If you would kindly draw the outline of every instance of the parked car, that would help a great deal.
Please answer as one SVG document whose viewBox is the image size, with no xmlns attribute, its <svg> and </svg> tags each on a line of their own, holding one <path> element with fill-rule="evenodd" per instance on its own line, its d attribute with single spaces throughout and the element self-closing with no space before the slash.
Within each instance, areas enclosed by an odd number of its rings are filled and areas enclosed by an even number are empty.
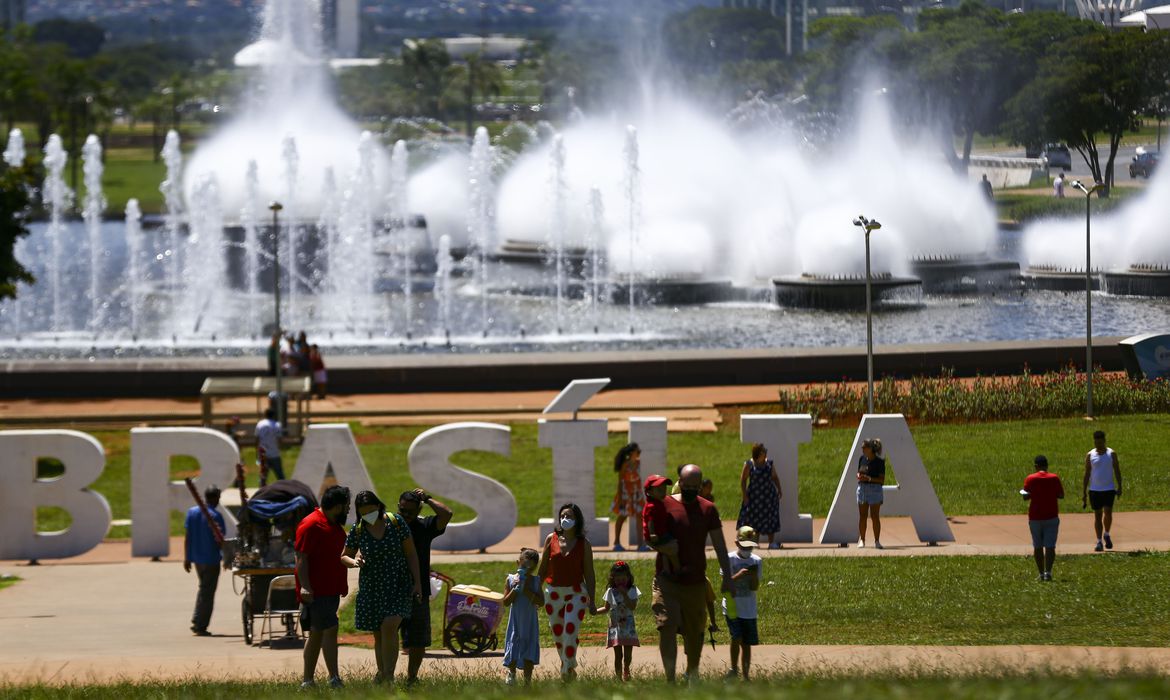
<svg viewBox="0 0 1170 700">
<path fill-rule="evenodd" d="M 1071 154 L 1067 146 L 1063 144 L 1054 144 L 1050 143 L 1045 146 L 1043 151 L 1040 156 L 1046 160 L 1049 168 L 1060 168 L 1066 171 L 1072 168 L 1072 161 Z"/>
<path fill-rule="evenodd" d="M 1131 178 L 1143 177 L 1148 179 L 1158 164 L 1160 153 L 1157 151 L 1149 151 L 1139 148 L 1129 165 L 1129 174 Z"/>
</svg>

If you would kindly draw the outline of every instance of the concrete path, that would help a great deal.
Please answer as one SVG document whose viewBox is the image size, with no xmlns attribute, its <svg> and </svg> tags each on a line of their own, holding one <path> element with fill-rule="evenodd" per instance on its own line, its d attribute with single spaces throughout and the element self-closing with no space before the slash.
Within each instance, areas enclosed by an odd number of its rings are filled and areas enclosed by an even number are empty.
<svg viewBox="0 0 1170 700">
<path fill-rule="evenodd" d="M 232 591 L 230 575 L 221 576 L 209 637 L 194 637 L 188 630 L 188 612 L 194 600 L 195 579 L 176 564 L 135 561 L 117 564 L 70 564 L 18 568 L 22 581 L 0 593 L 0 639 L 6 640 L 0 660 L 0 684 L 41 682 L 51 684 L 154 680 L 279 679 L 294 684 L 299 678 L 302 657 L 300 649 L 247 647 L 243 644 L 239 611 L 240 600 Z M 1019 672 L 1034 670 L 1128 669 L 1170 673 L 1170 649 L 1026 646 L 978 647 L 883 646 L 859 648 L 844 646 L 763 646 L 754 651 L 755 668 L 798 673 L 834 671 L 853 673 L 898 671 L 953 673 L 995 669 Z M 488 678 L 501 674 L 500 653 L 474 659 L 457 659 L 445 650 L 431 651 L 423 675 L 471 673 Z M 346 678 L 368 678 L 373 674 L 372 651 L 344 646 L 339 657 Z M 609 674 L 611 655 L 601 647 L 582 648 L 582 674 Z M 661 671 L 654 646 L 638 648 L 633 659 L 638 674 L 655 675 Z M 719 674 L 727 670 L 727 648 L 720 645 L 713 654 L 706 646 L 702 666 L 706 674 Z M 555 651 L 542 650 L 541 678 L 554 674 Z M 864 653 L 867 662 L 858 665 L 857 654 Z"/>
</svg>

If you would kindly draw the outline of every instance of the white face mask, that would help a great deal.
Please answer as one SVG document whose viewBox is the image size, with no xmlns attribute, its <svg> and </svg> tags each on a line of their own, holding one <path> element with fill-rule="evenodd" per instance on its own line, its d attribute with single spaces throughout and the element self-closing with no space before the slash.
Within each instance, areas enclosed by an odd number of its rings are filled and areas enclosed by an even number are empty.
<svg viewBox="0 0 1170 700">
<path fill-rule="evenodd" d="M 574 529 L 576 523 L 574 519 L 570 518 L 562 518 L 560 521 L 562 531 L 570 531 Z"/>
<path fill-rule="evenodd" d="M 362 516 L 362 520 L 371 525 L 378 519 L 379 513 L 378 511 L 372 511 Z"/>
</svg>

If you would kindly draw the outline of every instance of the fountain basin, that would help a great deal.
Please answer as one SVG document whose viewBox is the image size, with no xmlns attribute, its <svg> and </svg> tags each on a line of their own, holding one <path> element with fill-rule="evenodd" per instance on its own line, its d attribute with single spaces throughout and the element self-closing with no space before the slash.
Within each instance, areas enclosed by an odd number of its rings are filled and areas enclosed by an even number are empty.
<svg viewBox="0 0 1170 700">
<path fill-rule="evenodd" d="M 1079 291 L 1084 291 L 1086 284 L 1084 270 L 1071 269 L 1045 265 L 1031 265 L 1023 272 L 1022 277 L 1025 288 L 1038 290 L 1072 292 Z M 1100 271 L 1094 271 L 1091 280 L 1091 286 L 1094 291 L 1100 291 Z"/>
<path fill-rule="evenodd" d="M 776 301 L 782 306 L 827 310 L 864 309 L 866 304 L 866 281 L 864 277 L 852 276 L 822 276 L 805 274 L 798 276 L 785 276 L 773 278 Z M 916 292 L 921 290 L 922 281 L 914 277 L 896 277 L 887 273 L 871 277 L 871 283 L 873 304 L 877 306 L 888 305 L 906 292 Z"/>
<path fill-rule="evenodd" d="M 929 294 L 958 294 L 991 293 L 1018 290 L 1022 284 L 1019 264 L 1013 261 L 997 260 L 985 256 L 951 256 L 916 258 L 911 261 L 912 274 L 922 281 L 922 292 Z"/>
<path fill-rule="evenodd" d="M 1162 265 L 1134 265 L 1124 271 L 1110 272 L 1104 273 L 1104 291 L 1116 295 L 1158 297 L 1170 297 L 1170 268 Z"/>
</svg>

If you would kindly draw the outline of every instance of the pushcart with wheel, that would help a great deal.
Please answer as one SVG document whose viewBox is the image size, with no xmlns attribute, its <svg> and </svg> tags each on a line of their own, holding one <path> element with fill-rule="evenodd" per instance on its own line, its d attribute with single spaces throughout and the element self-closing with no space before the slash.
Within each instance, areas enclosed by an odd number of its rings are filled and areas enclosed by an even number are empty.
<svg viewBox="0 0 1170 700">
<path fill-rule="evenodd" d="M 497 650 L 499 643 L 497 631 L 503 615 L 503 594 L 478 585 L 456 585 L 453 579 L 438 572 L 431 572 L 432 577 L 442 581 L 447 587 L 444 609 L 443 630 L 443 645 L 459 657 L 478 656 L 489 650 Z"/>
</svg>

